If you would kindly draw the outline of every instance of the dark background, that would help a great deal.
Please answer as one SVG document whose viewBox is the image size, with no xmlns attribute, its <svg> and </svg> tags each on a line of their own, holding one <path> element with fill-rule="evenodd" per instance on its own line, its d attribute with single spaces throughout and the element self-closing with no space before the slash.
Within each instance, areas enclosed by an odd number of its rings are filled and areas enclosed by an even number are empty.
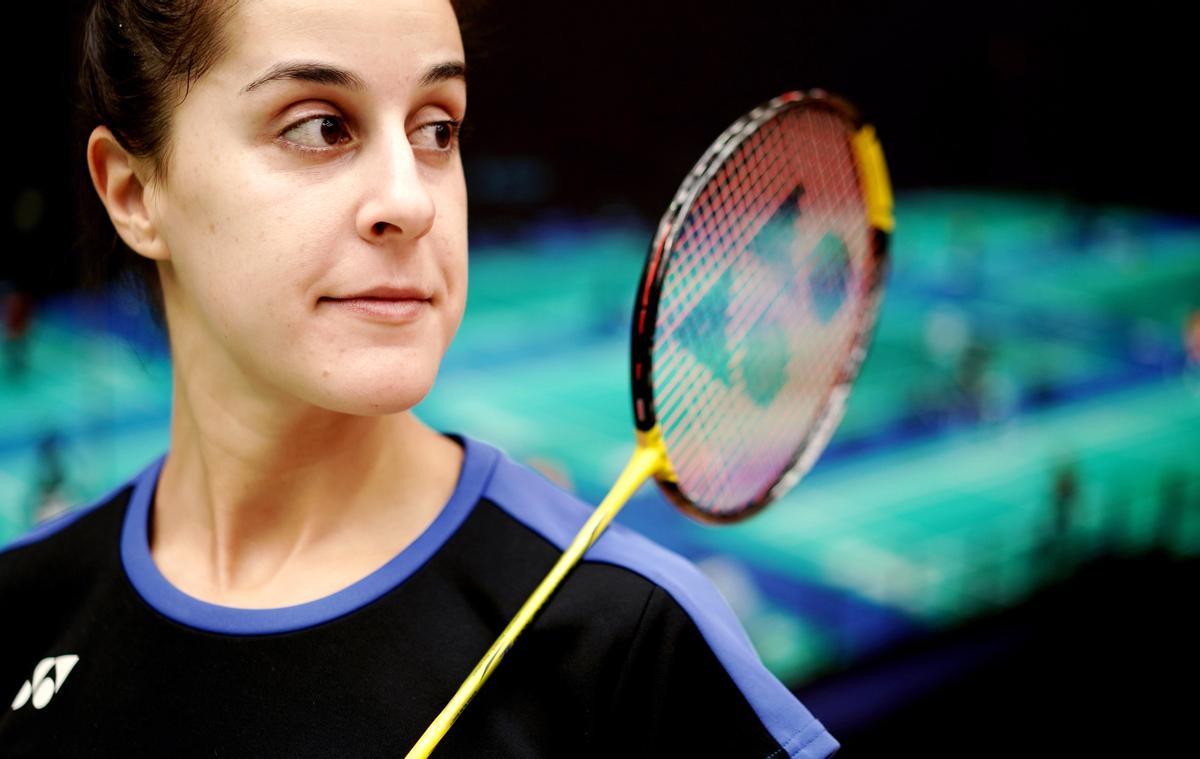
<svg viewBox="0 0 1200 759">
<path fill-rule="evenodd" d="M 1118 4 L 1071 2 L 769 2 L 754 0 L 714 5 L 669 1 L 570 3 L 537 1 L 491 5 L 528 8 L 526 12 L 489 13 L 472 97 L 478 153 L 522 153 L 546 157 L 560 179 L 553 200 L 588 207 L 607 198 L 631 199 L 642 212 L 657 215 L 684 172 L 723 127 L 754 104 L 789 89 L 820 87 L 849 96 L 879 128 L 897 187 L 978 186 L 1060 191 L 1098 202 L 1129 202 L 1194 210 L 1197 194 L 1185 168 L 1197 168 L 1196 150 L 1184 147 L 1188 128 L 1181 117 L 1190 89 L 1192 32 L 1160 3 Z"/>
<path fill-rule="evenodd" d="M 649 222 L 660 214 L 686 170 L 724 126 L 755 104 L 789 89 L 825 88 L 854 100 L 879 130 L 897 188 L 978 187 L 1055 192 L 1095 204 L 1128 203 L 1193 214 L 1197 208 L 1196 171 L 1200 166 L 1189 117 L 1194 33 L 1166 3 L 1106 4 L 1078 2 L 867 2 L 809 3 L 754 0 L 716 4 L 663 0 L 632 1 L 491 0 L 467 19 L 472 104 L 465 144 L 473 230 L 496 229 L 561 212 L 575 217 L 619 213 Z M 11 5 L 6 11 L 6 44 L 0 47 L 6 82 L 8 140 L 0 202 L 4 211 L 0 277 L 38 294 L 76 285 L 81 275 L 73 243 L 80 232 L 74 183 L 82 149 L 70 139 L 76 0 Z"/>
</svg>

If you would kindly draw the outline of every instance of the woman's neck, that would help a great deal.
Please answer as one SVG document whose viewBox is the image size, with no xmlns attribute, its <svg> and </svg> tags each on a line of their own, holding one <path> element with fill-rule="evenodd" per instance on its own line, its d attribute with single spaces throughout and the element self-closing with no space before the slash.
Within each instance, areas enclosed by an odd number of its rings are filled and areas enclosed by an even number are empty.
<svg viewBox="0 0 1200 759">
<path fill-rule="evenodd" d="M 292 404 L 285 411 L 259 399 L 231 399 L 195 391 L 176 380 L 170 452 L 159 480 L 150 531 L 152 555 L 164 576 L 183 591 L 215 604 L 258 608 L 289 605 L 319 598 L 350 584 L 379 567 L 414 540 L 432 522 L 454 490 L 463 453 L 455 443 L 424 426 L 410 412 L 378 417 L 353 416 Z"/>
</svg>

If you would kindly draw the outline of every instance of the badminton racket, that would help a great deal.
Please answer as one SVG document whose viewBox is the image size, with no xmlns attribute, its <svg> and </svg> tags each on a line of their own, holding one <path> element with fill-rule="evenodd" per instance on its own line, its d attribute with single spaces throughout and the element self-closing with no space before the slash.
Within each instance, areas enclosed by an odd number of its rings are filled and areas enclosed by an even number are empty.
<svg viewBox="0 0 1200 759">
<path fill-rule="evenodd" d="M 820 91 L 786 93 L 750 111 L 721 134 L 687 176 L 659 224 L 639 282 L 633 311 L 631 365 L 636 448 L 615 484 L 556 563 L 407 756 L 411 759 L 427 757 L 552 594 L 636 490 L 651 476 L 683 513 L 706 522 L 727 523 L 748 517 L 784 494 L 811 468 L 833 434 L 867 349 L 883 290 L 889 236 L 893 228 L 891 191 L 883 154 L 873 131 L 848 102 Z"/>
</svg>

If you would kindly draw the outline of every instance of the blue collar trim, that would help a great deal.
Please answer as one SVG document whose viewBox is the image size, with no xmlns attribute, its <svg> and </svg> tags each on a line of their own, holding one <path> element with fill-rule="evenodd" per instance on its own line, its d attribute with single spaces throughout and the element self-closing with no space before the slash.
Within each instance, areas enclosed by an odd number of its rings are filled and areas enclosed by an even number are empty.
<svg viewBox="0 0 1200 759">
<path fill-rule="evenodd" d="M 292 632 L 324 623 L 349 614 L 376 600 L 402 583 L 434 555 L 465 520 L 487 486 L 500 456 L 499 451 L 482 443 L 463 437 L 457 438 L 464 447 L 463 465 L 455 491 L 438 516 L 419 537 L 385 565 L 353 584 L 326 597 L 293 606 L 264 609 L 251 609 L 223 606 L 201 601 L 177 589 L 160 572 L 150 553 L 148 527 L 153 497 L 165 457 L 161 457 L 136 477 L 121 536 L 121 557 L 125 571 L 137 593 L 155 610 L 173 621 L 207 632 L 235 635 L 260 635 Z"/>
</svg>

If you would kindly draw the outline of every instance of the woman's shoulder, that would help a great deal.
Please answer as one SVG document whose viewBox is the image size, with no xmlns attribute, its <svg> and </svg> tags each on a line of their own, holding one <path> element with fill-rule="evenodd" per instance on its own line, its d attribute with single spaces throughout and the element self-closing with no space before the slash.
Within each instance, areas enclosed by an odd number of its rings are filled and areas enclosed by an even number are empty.
<svg viewBox="0 0 1200 759">
<path fill-rule="evenodd" d="M 549 480 L 540 473 L 499 453 L 483 492 L 483 499 L 494 505 L 508 517 L 539 537 L 559 553 L 567 547 L 595 508 Z M 622 524 L 614 522 L 584 556 L 583 565 L 606 565 L 636 575 L 699 615 L 725 615 L 729 609 L 707 577 L 688 560 Z"/>
<path fill-rule="evenodd" d="M 496 508 L 506 518 L 537 538 L 556 554 L 566 549 L 595 508 L 532 468 L 515 461 L 503 453 L 477 441 L 470 441 L 469 445 L 477 450 L 483 447 L 493 460 L 480 499 Z M 698 600 L 713 587 L 691 562 L 633 530 L 614 521 L 585 555 L 581 566 L 607 566 L 638 576 L 650 586 L 659 587 L 673 596 L 684 596 Z"/>
<path fill-rule="evenodd" d="M 88 504 L 69 510 L 35 526 L 28 532 L 0 548 L 0 598 L 7 598 L 15 589 L 42 594 L 57 590 L 58 583 L 85 581 L 96 574 L 100 564 L 117 560 L 122 516 L 132 489 L 132 483 L 126 482 Z"/>
<path fill-rule="evenodd" d="M 613 524 L 586 554 L 545 613 L 542 622 L 550 627 L 598 630 L 598 637 L 620 648 L 614 702 L 663 717 L 638 732 L 639 745 L 694 745 L 702 753 L 719 746 L 715 755 L 755 755 L 753 751 L 741 754 L 750 744 L 765 747 L 762 756 L 824 757 L 836 750 L 837 742 L 781 682 L 764 667 L 739 621 L 711 581 L 688 560 L 623 525 Z M 571 541 L 594 509 L 538 473 L 499 454 L 480 498 L 504 516 L 492 521 L 488 534 L 494 537 L 509 527 L 498 523 L 503 518 L 538 537 L 556 557 Z M 695 725 L 694 714 L 715 709 L 727 716 L 709 731 Z M 614 661 L 606 655 L 595 658 L 607 666 Z M 731 741 L 730 753 L 722 754 L 723 741 Z M 677 712 L 678 720 L 661 716 Z"/>
</svg>

